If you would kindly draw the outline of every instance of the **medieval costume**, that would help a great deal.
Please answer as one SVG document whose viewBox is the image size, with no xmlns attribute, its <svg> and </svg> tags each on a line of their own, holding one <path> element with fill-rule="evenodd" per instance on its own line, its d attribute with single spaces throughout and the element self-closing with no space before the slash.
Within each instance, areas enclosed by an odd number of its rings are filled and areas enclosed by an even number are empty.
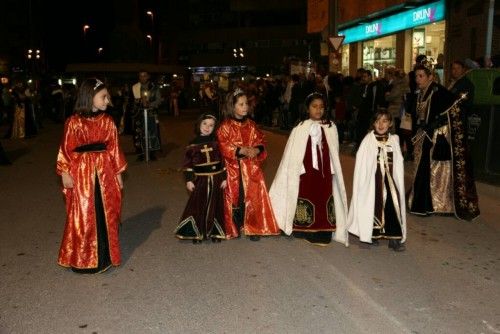
<svg viewBox="0 0 500 334">
<path fill-rule="evenodd" d="M 357 152 L 353 183 L 353 191 L 348 218 L 349 232 L 359 237 L 360 241 L 370 243 L 374 240 L 383 238 L 391 240 L 399 240 L 402 244 L 406 238 L 406 216 L 403 159 L 400 148 L 398 136 L 389 134 L 379 135 L 372 131 L 365 136 Z"/>
<path fill-rule="evenodd" d="M 458 219 L 472 220 L 479 215 L 478 199 L 467 148 L 465 128 L 465 116 L 453 95 L 442 86 L 433 82 L 425 89 L 418 91 L 414 113 L 418 129 L 414 139 L 415 167 L 409 197 L 409 209 L 412 214 L 427 215 L 434 213 L 454 213 Z"/>
<path fill-rule="evenodd" d="M 24 103 L 15 103 L 15 108 L 12 127 L 11 133 L 11 137 L 14 139 L 21 139 L 25 137 L 25 112 L 26 112 Z"/>
<path fill-rule="evenodd" d="M 64 188 L 63 192 L 65 197 L 67 217 L 62 243 L 60 248 L 58 261 L 61 266 L 72 267 L 76 272 L 92 273 L 104 271 L 112 265 L 117 267 L 121 262 L 118 235 L 121 206 L 121 189 L 116 177 L 126 169 L 126 163 L 124 156 L 119 147 L 117 130 L 112 118 L 102 112 L 95 112 L 85 116 L 76 115 L 72 116 L 66 121 L 64 132 L 57 159 L 57 172 L 60 176 L 64 171 L 72 176 L 74 184 L 73 188 Z"/>
<path fill-rule="evenodd" d="M 145 123 L 144 110 L 147 109 L 147 114 L 148 148 L 151 153 L 151 158 L 155 159 L 154 152 L 161 149 L 160 128 L 159 129 L 158 110 L 159 106 L 162 101 L 159 90 L 152 82 L 144 85 L 139 82 L 132 86 L 132 90 L 134 98 L 134 112 L 133 116 L 134 122 L 134 144 L 136 151 L 139 155 L 139 160 L 143 160 L 144 156 L 146 142 L 145 133 Z"/>
<path fill-rule="evenodd" d="M 227 172 L 227 186 L 224 192 L 224 208 L 226 237 L 230 239 L 240 236 L 240 229 L 243 229 L 244 234 L 249 236 L 272 235 L 279 235 L 279 230 L 274 216 L 266 187 L 261 165 L 267 156 L 263 134 L 257 127 L 256 123 L 248 118 L 239 119 L 229 118 L 223 121 L 217 132 L 217 136 Z M 260 152 L 255 158 L 247 158 L 238 152 L 243 147 L 251 147 L 258 148 Z"/>
<path fill-rule="evenodd" d="M 226 178 L 226 174 L 216 139 L 214 135 L 205 136 L 199 135 L 191 143 L 186 150 L 183 168 L 186 182 L 190 181 L 194 183 L 195 187 L 189 198 L 180 222 L 175 231 L 176 237 L 180 239 L 190 239 L 194 241 L 212 238 L 213 241 L 225 238 L 224 221 L 224 212 L 223 189 L 221 189 L 221 185 Z"/>
<path fill-rule="evenodd" d="M 294 234 L 311 242 L 319 244 L 330 243 L 334 231 L 335 240 L 348 245 L 348 237 L 346 228 L 347 210 L 347 202 L 342 171 L 338 154 L 339 148 L 337 130 L 333 123 L 323 123 L 311 120 L 305 120 L 295 127 L 291 133 L 284 151 L 282 159 L 270 190 L 270 196 L 278 225 L 287 235 Z"/>
</svg>

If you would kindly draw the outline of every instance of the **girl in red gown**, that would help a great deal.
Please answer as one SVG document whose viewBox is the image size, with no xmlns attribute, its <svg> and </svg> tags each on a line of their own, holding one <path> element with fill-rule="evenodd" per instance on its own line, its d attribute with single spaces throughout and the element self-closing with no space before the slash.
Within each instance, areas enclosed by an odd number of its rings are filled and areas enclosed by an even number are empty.
<svg viewBox="0 0 500 334">
<path fill-rule="evenodd" d="M 118 230 L 120 220 L 122 179 L 121 174 L 126 168 L 126 162 L 123 154 L 119 147 L 117 130 L 112 118 L 105 113 L 110 97 L 107 88 L 100 80 L 92 78 L 84 81 L 80 87 L 75 106 L 75 114 L 66 121 L 57 159 L 57 174 L 61 175 L 66 206 L 67 216 L 58 262 L 61 266 L 71 267 L 73 271 L 81 273 L 95 273 L 104 271 L 111 266 L 118 266 L 121 260 L 119 247 Z"/>
<path fill-rule="evenodd" d="M 255 122 L 247 117 L 249 108 L 246 94 L 241 89 L 237 89 L 227 95 L 224 113 L 225 118 L 217 132 L 217 136 L 227 172 L 227 184 L 224 195 L 224 208 L 226 235 L 228 239 L 239 237 L 242 230 L 245 235 L 250 236 L 250 240 L 257 241 L 264 235 L 276 235 L 280 234 L 271 206 L 261 166 L 267 155 L 263 133 L 258 128 Z"/>
</svg>

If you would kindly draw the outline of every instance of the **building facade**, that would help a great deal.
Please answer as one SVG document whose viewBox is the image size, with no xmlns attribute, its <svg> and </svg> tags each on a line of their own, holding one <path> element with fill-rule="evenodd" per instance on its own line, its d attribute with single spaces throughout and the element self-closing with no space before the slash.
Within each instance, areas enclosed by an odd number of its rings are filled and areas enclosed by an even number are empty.
<svg viewBox="0 0 500 334">
<path fill-rule="evenodd" d="M 407 72 L 411 70 L 417 55 L 424 53 L 437 68 L 444 68 L 437 72 L 444 83 L 450 63 L 456 59 L 477 59 L 485 54 L 488 9 L 489 0 L 468 1 L 456 0 L 413 1 L 393 0 L 363 1 L 338 0 L 339 15 L 338 24 L 338 32 L 346 37 L 341 52 L 343 74 L 353 75 L 357 68 L 362 67 L 373 71 L 376 76 L 383 76 L 386 66 L 394 66 Z M 493 29 L 493 55 L 500 53 L 500 37 L 498 13 L 496 14 Z M 498 0 L 495 13 L 499 12 Z"/>
</svg>

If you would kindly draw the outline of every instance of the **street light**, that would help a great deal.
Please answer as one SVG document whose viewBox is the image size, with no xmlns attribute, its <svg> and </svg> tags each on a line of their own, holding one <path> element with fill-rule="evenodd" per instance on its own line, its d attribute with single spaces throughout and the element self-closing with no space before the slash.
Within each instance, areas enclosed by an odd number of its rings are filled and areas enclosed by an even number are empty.
<svg viewBox="0 0 500 334">
<path fill-rule="evenodd" d="M 152 24 L 154 24 L 154 15 L 152 11 L 150 10 L 148 11 L 146 11 L 146 15 L 150 16 L 151 18 Z"/>
<path fill-rule="evenodd" d="M 83 25 L 83 34 L 85 38 L 87 30 L 91 29 L 89 28 L 91 27 L 87 24 Z"/>
<path fill-rule="evenodd" d="M 39 59 L 40 59 L 41 55 L 41 51 L 38 49 L 35 50 L 35 52 L 33 52 L 33 49 L 28 49 L 27 54 L 27 58 L 30 59 L 34 58 Z"/>
<path fill-rule="evenodd" d="M 100 46 L 98 49 L 98 55 L 102 55 L 101 54 L 103 50 L 102 46 L 101 48 Z"/>
</svg>

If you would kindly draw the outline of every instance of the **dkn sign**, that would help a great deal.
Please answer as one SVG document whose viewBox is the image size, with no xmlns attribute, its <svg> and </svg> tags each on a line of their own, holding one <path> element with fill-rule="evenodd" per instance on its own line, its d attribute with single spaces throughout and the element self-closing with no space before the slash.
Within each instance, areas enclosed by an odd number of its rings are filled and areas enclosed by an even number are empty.
<svg viewBox="0 0 500 334">
<path fill-rule="evenodd" d="M 445 16 L 445 0 L 441 0 L 409 10 L 403 11 L 393 15 L 374 20 L 361 24 L 354 22 L 350 24 L 346 23 L 344 26 L 351 26 L 342 30 L 340 26 L 339 35 L 345 36 L 344 44 L 375 38 L 423 25 L 439 21 L 444 20 Z"/>
</svg>

